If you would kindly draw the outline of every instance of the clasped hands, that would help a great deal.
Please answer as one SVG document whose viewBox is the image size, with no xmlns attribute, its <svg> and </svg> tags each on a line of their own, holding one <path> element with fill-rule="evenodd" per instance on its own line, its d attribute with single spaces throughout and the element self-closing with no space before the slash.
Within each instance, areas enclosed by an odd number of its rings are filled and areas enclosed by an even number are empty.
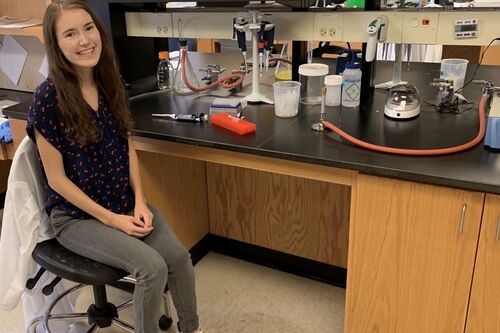
<svg viewBox="0 0 500 333">
<path fill-rule="evenodd" d="M 125 233 L 133 237 L 142 238 L 146 236 L 153 231 L 152 221 L 154 216 L 146 204 L 140 203 L 136 203 L 133 216 L 121 214 L 116 214 L 114 213 L 109 221 L 108 225 Z"/>
</svg>

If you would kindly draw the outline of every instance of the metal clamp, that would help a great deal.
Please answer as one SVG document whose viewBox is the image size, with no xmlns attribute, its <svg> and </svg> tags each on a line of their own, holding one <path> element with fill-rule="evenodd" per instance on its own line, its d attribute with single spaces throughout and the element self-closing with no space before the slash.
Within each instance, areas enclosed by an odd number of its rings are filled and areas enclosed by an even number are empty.
<svg viewBox="0 0 500 333">
<path fill-rule="evenodd" d="M 434 78 L 430 85 L 434 87 L 438 87 L 441 100 L 441 104 L 451 104 L 453 100 L 454 90 L 454 80 L 450 79 Z"/>
<path fill-rule="evenodd" d="M 474 80 L 471 82 L 477 84 L 481 84 L 484 86 L 481 88 L 483 95 L 484 95 L 490 98 L 493 96 L 493 92 L 498 91 L 500 91 L 500 87 L 495 86 L 495 85 L 494 81 L 490 80 L 486 81 L 487 80 Z"/>
</svg>

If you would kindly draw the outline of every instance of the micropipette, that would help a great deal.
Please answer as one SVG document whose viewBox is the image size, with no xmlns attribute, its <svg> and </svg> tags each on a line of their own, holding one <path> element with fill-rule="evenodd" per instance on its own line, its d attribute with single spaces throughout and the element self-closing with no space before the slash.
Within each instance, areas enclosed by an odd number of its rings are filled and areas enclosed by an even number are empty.
<svg viewBox="0 0 500 333">
<path fill-rule="evenodd" d="M 151 115 L 154 117 L 162 117 L 169 118 L 176 121 L 185 122 L 195 122 L 193 123 L 207 121 L 208 119 L 208 115 L 203 113 L 197 114 L 199 115 L 193 114 L 169 114 L 165 113 L 159 114 L 155 113 Z"/>
</svg>

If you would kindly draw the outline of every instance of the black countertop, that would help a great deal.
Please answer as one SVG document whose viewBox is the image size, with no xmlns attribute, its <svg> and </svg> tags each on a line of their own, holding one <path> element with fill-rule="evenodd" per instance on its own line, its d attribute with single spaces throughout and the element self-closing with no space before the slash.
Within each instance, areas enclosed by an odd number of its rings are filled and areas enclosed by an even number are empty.
<svg viewBox="0 0 500 333">
<path fill-rule="evenodd" d="M 0 100 L 8 100 L 13 101 L 19 103 L 5 108 L 4 107 L 3 112 L 5 115 L 12 116 L 15 114 L 21 119 L 26 119 L 26 116 L 32 94 L 31 92 L 27 92 L 5 89 L 0 89 Z"/>
<path fill-rule="evenodd" d="M 346 142 L 334 133 L 315 133 L 310 128 L 310 124 L 319 119 L 320 107 L 302 106 L 297 117 L 289 118 L 277 118 L 271 105 L 249 105 L 244 112 L 246 119 L 257 124 L 257 131 L 243 137 L 209 123 L 181 123 L 162 118 L 152 118 L 151 113 L 194 113 L 207 112 L 214 96 L 180 97 L 168 92 L 151 92 L 130 98 L 135 122 L 134 135 L 271 157 L 350 169 L 370 174 L 493 193 L 500 194 L 500 154 L 486 150 L 482 144 L 464 152 L 441 156 L 425 157 L 400 156 L 371 151 Z M 375 91 L 373 99 L 362 103 L 361 108 L 326 107 L 326 118 L 351 135 L 374 144 L 394 147 L 420 149 L 440 148 L 463 144 L 476 136 L 478 128 L 478 103 L 480 95 L 480 86 L 471 85 L 464 90 L 464 95 L 471 101 L 476 102 L 473 109 L 459 114 L 441 114 L 423 101 L 433 102 L 437 89 L 429 87 L 429 82 L 439 75 L 439 64 L 412 63 L 410 72 L 403 70 L 403 78 L 416 85 L 422 95 L 422 111 L 418 118 L 405 121 L 395 121 L 384 117 L 383 112 L 386 95 L 384 91 Z M 392 71 L 392 63 L 378 63 L 376 83 L 389 81 Z M 476 79 L 494 79 L 500 77 L 500 68 L 482 66 L 476 75 Z M 25 119 L 27 107 L 23 110 L 14 106 L 3 112 L 11 117 Z M 272 98 L 272 86 L 263 84 L 261 90 Z M 140 86 L 151 86 L 152 79 L 146 80 Z M 476 66 L 469 65 L 469 76 Z"/>
<path fill-rule="evenodd" d="M 461 188 L 500 194 L 500 155 L 486 150 L 482 144 L 464 152 L 449 155 L 425 157 L 399 156 L 367 150 L 346 142 L 334 133 L 317 133 L 310 130 L 310 125 L 319 119 L 320 109 L 316 106 L 302 106 L 297 117 L 289 118 L 277 118 L 271 105 L 249 105 L 244 111 L 246 119 L 257 124 L 257 132 L 243 137 L 208 123 L 200 124 L 180 123 L 165 119 L 151 117 L 151 113 L 194 113 L 207 112 L 213 96 L 198 97 L 194 99 L 179 97 L 167 92 L 156 92 L 131 98 L 135 121 L 135 135 L 284 159 L 356 170 L 364 173 Z M 361 108 L 326 107 L 326 118 L 351 135 L 374 144 L 394 147 L 420 149 L 441 148 L 460 145 L 471 140 L 478 134 L 478 102 L 481 95 L 480 86 L 471 84 L 464 91 L 464 96 L 475 103 L 474 108 L 460 114 L 444 114 L 436 112 L 435 108 L 423 102 L 420 116 L 414 120 L 396 121 L 384 117 L 383 113 L 386 91 L 375 91 L 373 100 L 362 103 Z M 403 78 L 415 84 L 421 92 L 422 101 L 433 102 L 438 90 L 429 86 L 429 82 L 439 75 L 439 65 L 413 63 L 410 71 L 403 71 Z M 479 69 L 476 79 L 492 79 L 500 77 L 500 68 L 484 66 Z M 377 69 L 377 83 L 387 81 L 391 78 L 392 64 L 379 63 Z M 272 98 L 272 88 L 263 85 L 262 90 Z M 469 67 L 470 75 L 476 66 Z"/>
</svg>

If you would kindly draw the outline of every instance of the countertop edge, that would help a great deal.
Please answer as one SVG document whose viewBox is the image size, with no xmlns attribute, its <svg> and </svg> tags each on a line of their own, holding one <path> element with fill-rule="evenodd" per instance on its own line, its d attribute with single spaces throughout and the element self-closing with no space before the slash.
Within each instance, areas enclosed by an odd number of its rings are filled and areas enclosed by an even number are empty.
<svg viewBox="0 0 500 333">
<path fill-rule="evenodd" d="M 154 139 L 163 140 L 192 145 L 254 155 L 285 160 L 312 164 L 356 171 L 363 174 L 400 179 L 433 185 L 443 186 L 466 190 L 497 194 L 500 194 L 500 187 L 495 185 L 473 182 L 463 179 L 452 179 L 406 171 L 362 164 L 352 163 L 334 159 L 323 159 L 306 157 L 299 155 L 284 153 L 256 148 L 250 148 L 227 144 L 223 144 L 200 140 L 182 137 L 162 135 L 140 131 L 133 130 L 132 133 L 135 136 Z"/>
</svg>

